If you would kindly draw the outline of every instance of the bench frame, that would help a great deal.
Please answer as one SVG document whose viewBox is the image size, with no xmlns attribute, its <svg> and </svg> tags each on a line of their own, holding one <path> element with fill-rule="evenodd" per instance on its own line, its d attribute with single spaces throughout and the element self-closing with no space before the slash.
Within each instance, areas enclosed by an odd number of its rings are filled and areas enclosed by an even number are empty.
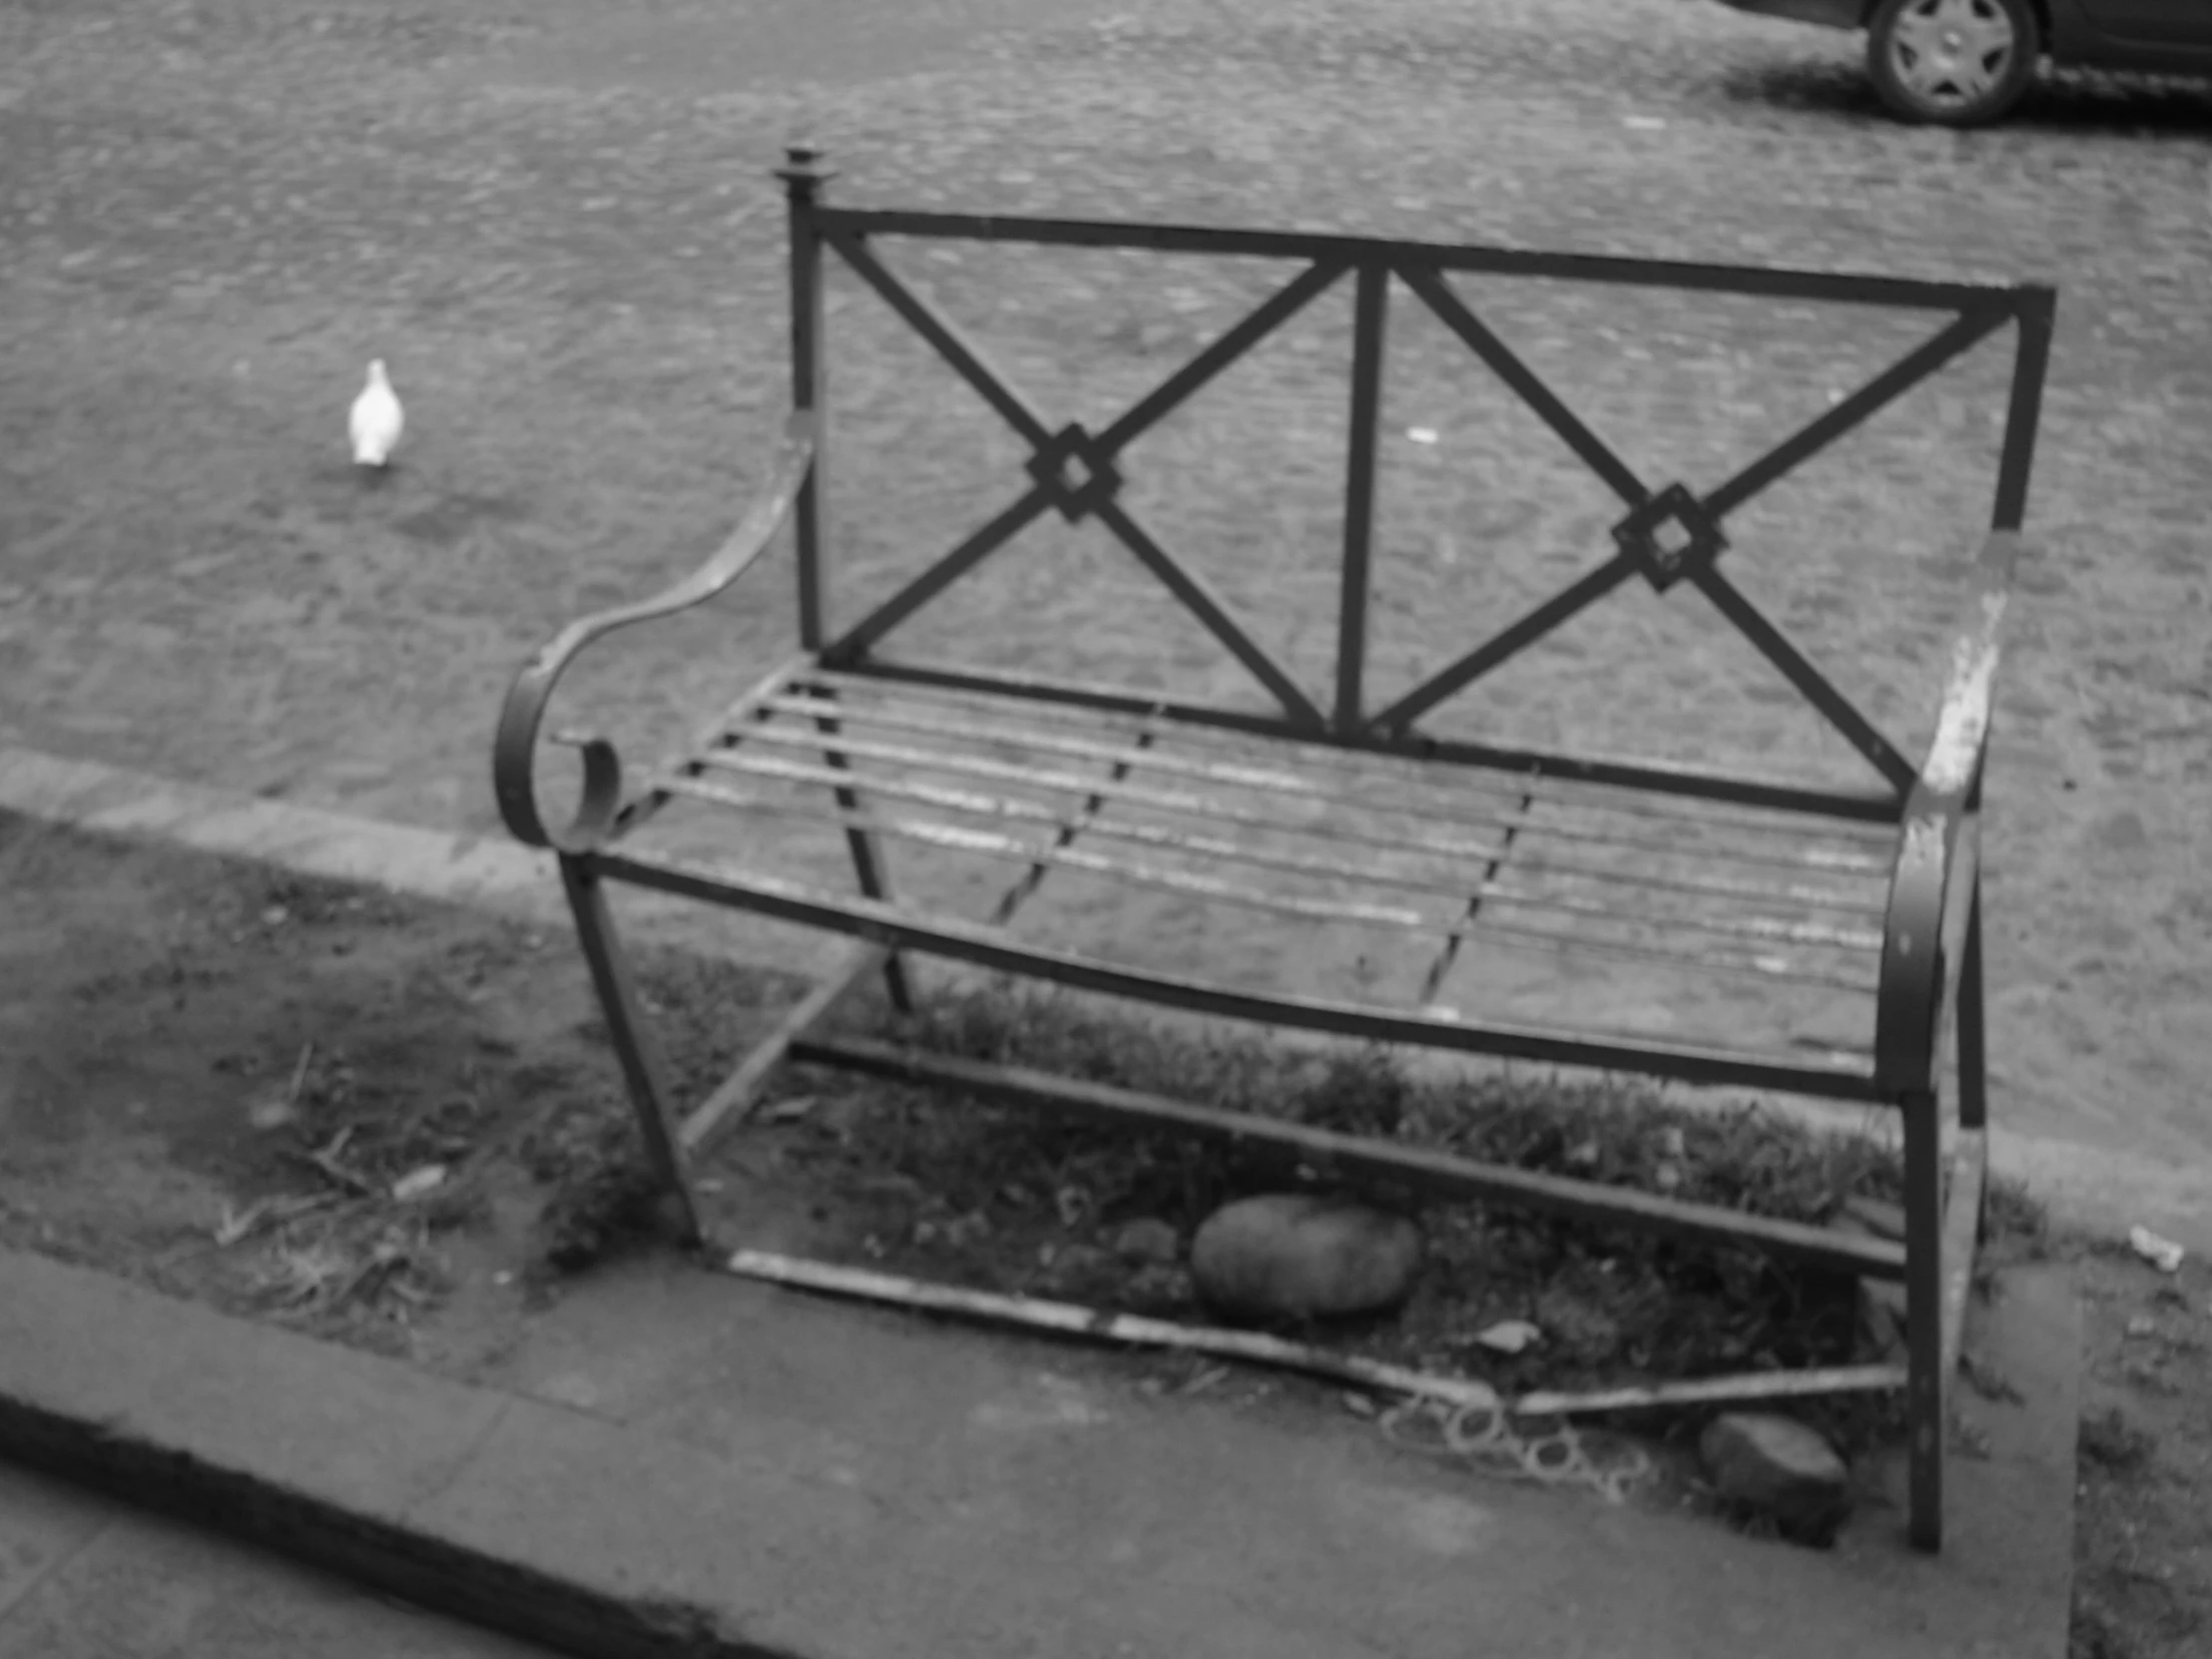
<svg viewBox="0 0 2212 1659">
<path fill-rule="evenodd" d="M 658 597 L 572 623 L 521 668 L 502 707 L 492 770 L 502 819 L 523 842 L 554 849 L 610 1036 L 656 1173 L 675 1200 L 689 1242 L 704 1243 L 690 1167 L 715 1137 L 741 1120 L 779 1064 L 816 1062 L 1268 1149 L 1314 1167 L 1749 1248 L 1906 1285 L 1907 1364 L 1705 1381 L 1612 1396 L 1642 1403 L 1904 1387 L 1910 1422 L 1910 1537 L 1921 1548 L 1940 1547 L 1946 1390 L 1956 1370 L 1985 1194 L 1987 1101 L 1978 868 L 1981 792 L 2002 623 L 2013 580 L 2055 303 L 2053 290 L 1533 253 L 1323 235 L 833 208 L 819 151 L 788 151 L 794 409 L 767 483 L 726 543 L 698 571 Z M 767 877 L 733 883 L 621 843 L 701 773 L 700 751 L 736 746 L 743 734 L 726 719 L 677 768 L 627 797 L 614 745 L 593 734 L 554 734 L 582 752 L 582 801 L 569 825 L 549 827 L 536 806 L 535 760 L 553 687 L 579 652 L 611 632 L 697 606 L 724 591 L 761 557 L 788 518 L 795 528 L 801 655 L 755 689 L 754 706 L 811 670 L 1115 713 L 1446 766 L 1471 766 L 1896 829 L 1870 1071 L 1752 1062 L 1688 1045 L 1564 1039 L 1555 1033 L 1244 991 L 1117 967 L 1020 943 L 1001 927 L 1046 872 L 1040 862 L 1009 890 L 989 923 L 934 917 L 895 904 L 855 791 L 834 793 L 860 893 L 841 903 Z M 1900 1114 L 1907 1190 L 1903 1244 L 1779 1222 L 1057 1078 L 825 1033 L 826 1019 L 858 983 L 881 973 L 896 1006 L 911 1005 L 900 952 L 911 950 L 1214 1015 L 1359 1037 L 1891 1106 Z M 2017 329 L 2013 374 L 1991 517 L 1966 618 L 1954 637 L 1936 738 L 1919 765 L 1902 755 L 1720 571 L 1728 513 L 2006 322 Z M 1612 556 L 1520 620 L 1381 710 L 1367 699 L 1368 594 L 1385 308 L 1392 276 L 1413 292 L 1622 499 Z M 1715 489 L 1653 488 L 1605 445 L 1445 284 L 1453 271 L 1910 307 L 1951 317 L 1922 345 Z M 1280 324 L 1343 278 L 1355 283 L 1351 432 L 1336 678 L 1328 708 L 1316 703 L 1118 498 L 1120 450 Z M 1670 767 L 1491 748 L 1423 735 L 1417 719 L 1618 585 L 1639 574 L 1661 591 L 1681 580 L 1696 585 L 1868 760 L 1881 785 L 1859 794 L 1807 789 Z M 1100 431 L 1050 422 L 882 261 L 870 239 L 891 236 L 1303 259 L 1306 270 Z M 824 264 L 834 251 L 1033 447 L 1028 487 L 1013 504 L 856 623 L 832 633 L 824 491 Z M 1280 714 L 1185 706 L 1106 688 L 890 662 L 873 654 L 885 635 L 1031 522 L 1052 511 L 1101 520 L 1276 697 Z M 610 879 L 842 931 L 863 941 L 844 967 L 816 988 L 709 1098 L 680 1119 L 625 964 L 605 892 Z M 842 769 L 833 692 L 818 688 L 826 763 Z M 1103 805 L 1096 797 L 1059 831 L 1064 848 Z M 1955 1100 L 1937 1085 L 1955 1059 Z"/>
</svg>

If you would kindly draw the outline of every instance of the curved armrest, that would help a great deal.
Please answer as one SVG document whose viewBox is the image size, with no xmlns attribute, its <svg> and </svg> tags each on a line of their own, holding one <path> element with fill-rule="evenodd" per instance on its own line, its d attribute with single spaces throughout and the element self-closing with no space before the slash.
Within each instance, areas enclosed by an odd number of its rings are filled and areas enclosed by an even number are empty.
<svg viewBox="0 0 2212 1659">
<path fill-rule="evenodd" d="M 2016 532 L 1991 532 L 1976 559 L 1976 589 L 1965 621 L 1952 639 L 1949 672 L 1936 732 L 1907 804 L 1887 909 L 1877 1012 L 1876 1078 L 1887 1086 L 1916 1090 L 1932 1088 L 1935 1046 L 1945 982 L 1941 943 L 1953 875 L 1959 866 L 1957 835 L 1967 814 L 1977 808 L 2000 653 L 2001 630 L 2020 550 Z"/>
<path fill-rule="evenodd" d="M 725 590 L 763 555 L 806 479 L 814 457 L 815 416 L 804 409 L 791 415 L 768 482 L 722 546 L 699 568 L 657 596 L 572 622 L 524 664 L 511 684 L 502 707 L 494 743 L 493 781 L 500 814 L 509 830 L 528 844 L 583 851 L 603 838 L 620 803 L 621 773 L 615 748 L 602 737 L 561 735 L 556 740 L 582 748 L 585 770 L 583 798 L 574 820 L 564 831 L 549 830 L 538 814 L 534 793 L 534 762 L 540 726 L 558 680 L 582 649 L 615 630 L 693 608 Z"/>
</svg>

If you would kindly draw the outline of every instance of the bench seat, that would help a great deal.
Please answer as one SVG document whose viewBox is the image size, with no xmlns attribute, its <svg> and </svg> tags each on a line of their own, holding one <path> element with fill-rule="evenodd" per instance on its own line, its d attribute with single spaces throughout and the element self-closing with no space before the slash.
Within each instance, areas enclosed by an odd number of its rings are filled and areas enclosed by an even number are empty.
<svg viewBox="0 0 2212 1659">
<path fill-rule="evenodd" d="M 890 944 L 1023 971 L 1077 986 L 1321 1029 L 1533 1059 L 1628 1065 L 1655 1075 L 1874 1100 L 1874 1039 L 1885 905 L 1900 842 L 1896 803 L 1870 795 L 1862 818 L 1717 802 L 1511 764 L 1355 748 L 1246 730 L 1076 688 L 1065 702 L 877 670 L 839 673 L 798 661 L 746 697 L 693 752 L 658 776 L 599 852 L 609 874 Z M 841 838 L 862 831 L 879 843 L 881 893 L 853 891 Z"/>
</svg>

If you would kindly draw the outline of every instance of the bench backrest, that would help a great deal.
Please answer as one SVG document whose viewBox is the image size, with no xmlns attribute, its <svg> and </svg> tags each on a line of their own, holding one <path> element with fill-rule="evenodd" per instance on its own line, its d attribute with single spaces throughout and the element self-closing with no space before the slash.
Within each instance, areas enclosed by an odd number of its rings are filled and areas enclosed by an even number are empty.
<svg viewBox="0 0 2212 1659">
<path fill-rule="evenodd" d="M 2023 518 L 2055 297 L 2048 286 L 1954 282 L 1403 242 L 1339 235 L 842 208 L 824 199 L 829 173 L 816 149 L 795 146 L 778 175 L 788 186 L 795 404 L 812 410 L 823 402 L 824 256 L 832 250 L 1031 447 L 1026 487 L 1005 510 L 848 626 L 831 633 L 819 497 L 811 479 L 796 504 L 801 642 L 832 665 L 886 671 L 870 654 L 877 643 L 1040 516 L 1095 519 L 1132 551 L 1273 697 L 1271 713 L 1172 705 L 1184 717 L 1351 747 L 1546 769 L 1643 787 L 1880 819 L 1900 814 L 1919 770 L 1721 569 L 1728 515 L 2008 322 L 2017 331 L 1989 528 L 2016 531 Z M 1392 278 L 1419 299 L 1620 501 L 1609 557 L 1481 643 L 1378 708 L 1368 686 L 1371 574 L 1385 311 Z M 1887 307 L 1927 313 L 1940 323 L 1924 342 L 1712 488 L 1652 482 L 1631 469 L 1445 282 L 1452 272 Z M 1122 451 L 1285 322 L 1342 281 L 1354 285 L 1351 415 L 1332 695 L 1318 699 L 1242 624 L 1208 583 L 1150 535 L 1120 501 Z M 1420 718 L 1624 583 L 1640 578 L 1658 590 L 1692 583 L 1876 771 L 1881 788 L 1861 796 L 1707 777 L 1678 769 L 1607 764 L 1454 742 L 1423 734 Z M 1299 260 L 1303 270 L 1107 425 L 1053 422 L 988 365 L 959 329 L 889 268 L 870 240 L 877 236 Z M 1161 707 L 1156 699 L 1049 681 L 915 670 L 911 676 L 1138 711 Z"/>
</svg>

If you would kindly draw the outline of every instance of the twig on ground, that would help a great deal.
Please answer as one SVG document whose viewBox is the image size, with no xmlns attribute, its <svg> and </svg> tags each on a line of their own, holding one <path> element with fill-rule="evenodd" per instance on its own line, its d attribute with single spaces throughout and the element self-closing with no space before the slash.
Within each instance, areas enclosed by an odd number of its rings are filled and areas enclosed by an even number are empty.
<svg viewBox="0 0 2212 1659">
<path fill-rule="evenodd" d="M 339 1162 L 337 1155 L 352 1133 L 349 1126 L 340 1130 L 325 1147 L 318 1149 L 288 1149 L 288 1155 L 316 1170 L 332 1182 L 357 1196 L 366 1197 L 375 1195 L 379 1191 L 376 1184 Z"/>
</svg>

